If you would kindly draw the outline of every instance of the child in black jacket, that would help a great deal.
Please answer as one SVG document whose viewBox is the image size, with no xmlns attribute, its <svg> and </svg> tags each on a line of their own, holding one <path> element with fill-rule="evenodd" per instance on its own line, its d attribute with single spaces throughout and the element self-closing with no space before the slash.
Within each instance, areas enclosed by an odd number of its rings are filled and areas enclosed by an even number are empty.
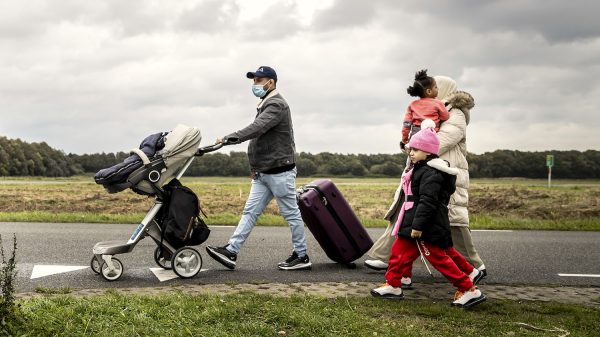
<svg viewBox="0 0 600 337">
<path fill-rule="evenodd" d="M 387 283 L 370 291 L 373 296 L 396 299 L 402 299 L 401 278 L 409 272 L 413 262 L 420 254 L 458 289 L 452 304 L 457 306 L 468 307 L 484 302 L 486 298 L 474 284 L 472 279 L 462 270 L 473 269 L 464 258 L 453 248 L 447 208 L 450 197 L 455 190 L 456 176 L 459 170 L 449 167 L 448 162 L 438 158 L 439 148 L 439 140 L 432 127 L 424 128 L 415 134 L 409 142 L 410 150 L 409 155 L 413 166 L 403 176 L 403 188 L 406 199 L 401 213 L 393 231 L 398 236 L 392 247 L 386 277 Z M 424 121 L 422 125 L 429 126 L 435 123 L 428 123 Z"/>
</svg>

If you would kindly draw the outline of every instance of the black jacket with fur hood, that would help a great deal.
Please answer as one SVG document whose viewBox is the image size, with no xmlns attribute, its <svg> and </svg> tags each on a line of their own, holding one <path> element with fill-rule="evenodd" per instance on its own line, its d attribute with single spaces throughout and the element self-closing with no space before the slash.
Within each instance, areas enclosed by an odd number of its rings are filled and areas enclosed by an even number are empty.
<svg viewBox="0 0 600 337">
<path fill-rule="evenodd" d="M 426 160 L 418 162 L 414 165 L 411 181 L 412 196 L 414 203 L 413 207 L 406 211 L 400 228 L 399 235 L 405 238 L 411 239 L 411 233 L 412 229 L 423 231 L 421 239 L 431 243 L 442 248 L 447 248 L 453 246 L 450 230 L 447 206 L 451 195 L 455 192 L 456 177 L 458 170 L 450 167 L 448 162 L 435 157 L 431 157 Z"/>
</svg>

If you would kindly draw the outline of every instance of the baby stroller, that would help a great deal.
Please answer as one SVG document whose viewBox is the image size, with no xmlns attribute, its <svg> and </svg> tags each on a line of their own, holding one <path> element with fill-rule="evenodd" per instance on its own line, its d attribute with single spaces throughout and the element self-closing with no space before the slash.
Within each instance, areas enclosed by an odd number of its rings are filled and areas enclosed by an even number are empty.
<svg viewBox="0 0 600 337">
<path fill-rule="evenodd" d="M 202 259 L 200 253 L 192 247 L 184 246 L 177 249 L 163 237 L 162 217 L 158 216 L 164 204 L 168 202 L 168 195 L 163 187 L 173 179 L 180 179 L 191 164 L 195 156 L 201 156 L 206 153 L 220 149 L 224 144 L 219 144 L 198 148 L 201 138 L 199 129 L 178 124 L 171 132 L 153 135 L 146 138 L 140 147 L 145 150 L 134 149 L 131 156 L 125 162 L 101 171 L 96 174 L 96 182 L 103 185 L 109 193 L 114 193 L 130 188 L 137 193 L 155 197 L 155 202 L 131 236 L 128 241 L 112 241 L 98 242 L 93 248 L 93 256 L 90 264 L 92 269 L 95 273 L 100 274 L 108 281 L 114 281 L 120 278 L 123 272 L 123 263 L 113 255 L 131 252 L 140 240 L 149 237 L 157 244 L 154 254 L 155 262 L 164 269 L 172 269 L 180 278 L 192 278 L 200 272 L 202 265 Z M 144 146 L 148 139 L 153 139 L 157 146 L 150 152 Z M 121 181 L 109 180 L 116 175 L 124 177 Z M 148 157 L 147 153 L 154 153 L 152 157 Z"/>
</svg>

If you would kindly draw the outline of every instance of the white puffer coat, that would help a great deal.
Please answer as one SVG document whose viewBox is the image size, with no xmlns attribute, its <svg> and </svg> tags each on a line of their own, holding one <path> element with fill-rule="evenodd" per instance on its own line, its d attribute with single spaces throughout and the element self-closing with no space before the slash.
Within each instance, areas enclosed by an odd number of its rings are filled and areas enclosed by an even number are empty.
<svg viewBox="0 0 600 337">
<path fill-rule="evenodd" d="M 456 182 L 456 191 L 451 197 L 449 204 L 449 218 L 451 226 L 469 226 L 468 203 L 469 174 L 468 169 L 466 142 L 466 128 L 470 120 L 470 111 L 474 106 L 474 99 L 469 93 L 462 91 L 457 91 L 445 100 L 449 103 L 447 106 L 450 115 L 449 119 L 441 124 L 438 135 L 440 142 L 440 158 L 448 161 L 452 167 L 459 169 Z M 385 216 L 385 220 L 390 220 L 397 210 L 401 203 L 401 186 L 399 186 L 394 197 L 394 201 Z"/>
</svg>

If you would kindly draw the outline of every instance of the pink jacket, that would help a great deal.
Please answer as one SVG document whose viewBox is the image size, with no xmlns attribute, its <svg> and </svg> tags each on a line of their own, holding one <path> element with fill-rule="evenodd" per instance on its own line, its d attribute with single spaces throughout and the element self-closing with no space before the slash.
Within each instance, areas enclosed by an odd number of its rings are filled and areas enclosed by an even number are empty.
<svg viewBox="0 0 600 337">
<path fill-rule="evenodd" d="M 435 132 L 439 131 L 440 123 L 449 119 L 449 113 L 443 102 L 437 99 L 429 98 L 422 98 L 412 102 L 407 109 L 404 118 L 402 133 L 402 141 L 405 145 L 407 143 L 412 126 L 420 126 L 422 121 L 425 119 L 432 119 L 436 125 Z"/>
<path fill-rule="evenodd" d="M 392 231 L 391 236 L 397 236 L 401 224 L 404 216 L 405 211 L 411 209 L 415 203 L 412 201 L 408 201 L 408 196 L 412 196 L 411 179 L 412 178 L 413 168 L 403 173 L 401 179 L 401 185 L 404 192 L 404 197 L 405 199 L 401 206 L 400 212 L 397 220 L 394 226 Z"/>
</svg>

